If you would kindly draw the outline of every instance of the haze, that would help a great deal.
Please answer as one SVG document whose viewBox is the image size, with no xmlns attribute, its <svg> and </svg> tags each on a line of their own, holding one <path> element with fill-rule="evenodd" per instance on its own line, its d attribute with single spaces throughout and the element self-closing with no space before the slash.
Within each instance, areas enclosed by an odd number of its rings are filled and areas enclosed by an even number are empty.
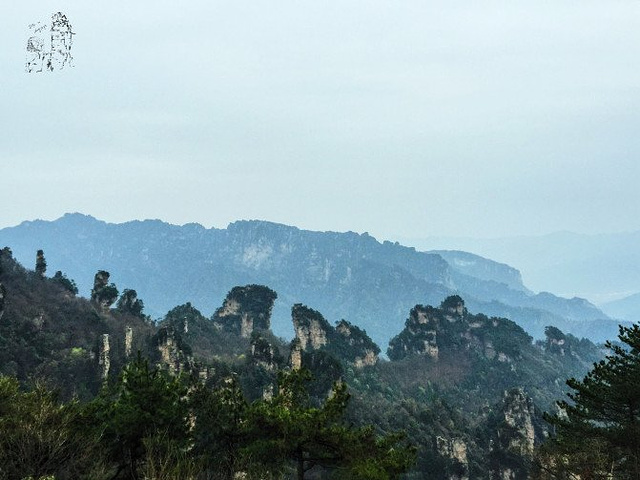
<svg viewBox="0 0 640 480">
<path fill-rule="evenodd" d="M 52 2 L 28 0 L 6 4 L 0 54 L 0 136 L 2 227 L 37 218 L 52 219 L 76 210 L 113 222 L 155 217 L 177 224 L 193 222 L 220 227 L 235 219 L 265 219 L 311 229 L 367 231 L 379 238 L 443 236 L 495 237 L 569 230 L 588 233 L 640 230 L 640 154 L 640 3 L 636 1 L 405 1 L 224 1 Z M 28 23 L 48 19 L 55 10 L 65 12 L 74 28 L 74 69 L 27 75 L 24 65 Z"/>
</svg>

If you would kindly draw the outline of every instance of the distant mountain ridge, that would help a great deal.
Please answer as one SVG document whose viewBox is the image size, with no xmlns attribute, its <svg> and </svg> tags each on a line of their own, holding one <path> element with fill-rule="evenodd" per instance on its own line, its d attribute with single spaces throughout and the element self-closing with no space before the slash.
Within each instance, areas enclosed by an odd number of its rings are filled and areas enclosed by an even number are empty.
<svg viewBox="0 0 640 480">
<path fill-rule="evenodd" d="M 581 299 L 566 300 L 547 293 L 534 295 L 523 285 L 519 272 L 511 267 L 464 252 L 440 252 L 426 253 L 388 241 L 381 243 L 367 234 L 305 231 L 294 227 L 262 221 L 237 221 L 223 229 L 205 228 L 197 224 L 171 225 L 158 220 L 135 221 L 119 224 L 110 224 L 82 214 L 68 214 L 55 221 L 33 221 L 0 230 L 0 244 L 9 246 L 18 260 L 27 265 L 35 261 L 35 251 L 43 248 L 49 267 L 49 274 L 60 269 L 79 284 L 81 294 L 88 295 L 95 272 L 101 269 L 108 270 L 119 289 L 135 288 L 152 315 L 160 316 L 174 306 L 189 301 L 205 312 L 213 312 L 232 286 L 244 284 L 267 284 L 280 294 L 273 311 L 273 330 L 280 335 L 290 336 L 289 305 L 303 303 L 321 311 L 332 323 L 343 318 L 362 326 L 377 343 L 383 345 L 401 330 L 408 310 L 419 302 L 437 304 L 450 293 L 464 296 L 470 310 L 512 318 L 536 338 L 543 338 L 545 325 L 554 325 L 569 333 L 598 340 L 615 337 L 618 326 L 593 305 Z"/>
<path fill-rule="evenodd" d="M 640 293 L 636 293 L 618 300 L 606 303 L 601 305 L 602 310 L 614 318 L 629 321 L 636 322 L 640 320 Z"/>
<path fill-rule="evenodd" d="M 520 236 L 484 239 L 456 237 L 434 237 L 418 239 L 400 239 L 404 244 L 413 246 L 420 250 L 430 251 L 444 248 L 468 251 L 516 267 L 524 273 L 524 282 L 535 291 L 547 290 L 562 296 L 577 296 L 587 298 L 598 305 L 613 301 L 640 291 L 640 231 L 625 232 L 604 234 L 581 234 L 569 232 L 559 232 L 538 236 Z M 636 320 L 640 317 L 636 309 Z"/>
</svg>

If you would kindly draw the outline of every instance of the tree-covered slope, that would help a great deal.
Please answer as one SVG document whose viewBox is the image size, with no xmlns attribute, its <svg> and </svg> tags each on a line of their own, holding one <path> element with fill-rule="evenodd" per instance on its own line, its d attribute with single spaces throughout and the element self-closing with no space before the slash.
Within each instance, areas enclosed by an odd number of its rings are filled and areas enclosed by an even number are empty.
<svg viewBox="0 0 640 480">
<path fill-rule="evenodd" d="M 244 403 L 277 400 L 280 372 L 308 369 L 315 379 L 304 389 L 312 405 L 323 405 L 336 382 L 347 385 L 352 399 L 344 413 L 349 425 L 373 425 L 377 434 L 388 435 L 397 430 L 405 431 L 409 441 L 417 447 L 417 462 L 407 477 L 446 480 L 512 475 L 524 479 L 532 467 L 533 452 L 547 434 L 541 411 L 553 409 L 553 401 L 563 396 L 565 378 L 582 376 L 603 353 L 588 340 L 580 340 L 553 327 L 547 327 L 545 340 L 536 342 L 519 326 L 508 319 L 469 313 L 461 296 L 448 296 L 436 307 L 419 303 L 411 308 L 403 330 L 388 345 L 389 360 L 377 358 L 381 350 L 359 323 L 346 320 L 330 323 L 320 311 L 299 303 L 290 306 L 290 318 L 296 338 L 289 343 L 271 334 L 271 310 L 277 295 L 270 287 L 254 284 L 233 287 L 210 316 L 188 303 L 170 309 L 157 325 L 144 316 L 130 290 L 115 301 L 110 291 L 112 278 L 104 270 L 95 275 L 92 299 L 76 297 L 72 281 L 61 274 L 50 277 L 45 272 L 26 270 L 4 249 L 0 256 L 0 374 L 16 376 L 27 389 L 33 380 L 45 379 L 51 386 L 61 388 L 65 399 L 77 395 L 86 400 L 94 398 L 103 382 L 116 380 L 125 364 L 135 359 L 137 351 L 171 375 L 192 378 L 194 382 L 222 396 L 226 385 L 235 384 Z"/>
</svg>

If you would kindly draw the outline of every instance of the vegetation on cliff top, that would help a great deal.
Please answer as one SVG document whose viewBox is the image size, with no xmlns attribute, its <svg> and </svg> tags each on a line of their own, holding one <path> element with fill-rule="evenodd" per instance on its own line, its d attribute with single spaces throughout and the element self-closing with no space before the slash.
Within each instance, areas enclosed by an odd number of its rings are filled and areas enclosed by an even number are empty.
<svg viewBox="0 0 640 480">
<path fill-rule="evenodd" d="M 301 305 L 293 306 L 293 320 L 326 340 L 299 352 L 299 339 L 289 344 L 266 329 L 275 292 L 257 285 L 232 289 L 227 299 L 233 301 L 228 325 L 219 321 L 219 312 L 208 318 L 189 303 L 173 308 L 157 326 L 144 315 L 142 302 L 131 288 L 109 305 L 77 297 L 62 273 L 48 278 L 22 268 L 5 248 L 0 254 L 0 282 L 3 294 L 0 309 L 0 370 L 8 397 L 18 400 L 37 391 L 42 398 L 50 398 L 51 387 L 59 390 L 60 420 L 73 425 L 91 420 L 104 437 L 130 446 L 127 454 L 89 439 L 77 464 L 69 464 L 58 472 L 92 471 L 84 460 L 97 457 L 92 448 L 100 450 L 100 467 L 114 473 L 160 478 L 162 466 L 207 471 L 206 462 L 223 472 L 231 463 L 250 472 L 250 461 L 298 472 L 301 457 L 309 478 L 313 475 L 342 475 L 347 478 L 374 478 L 392 478 L 409 464 L 411 450 L 394 460 L 388 457 L 357 463 L 365 452 L 380 455 L 401 439 L 393 432 L 404 431 L 409 442 L 416 447 L 416 464 L 404 477 L 433 479 L 476 478 L 531 470 L 534 461 L 528 442 L 540 443 L 549 432 L 540 412 L 553 409 L 554 400 L 564 395 L 564 378 L 584 376 L 592 363 L 601 359 L 601 351 L 591 343 L 548 327 L 546 340 L 535 342 L 519 327 L 507 319 L 469 313 L 459 295 L 446 298 L 439 307 L 417 306 L 412 309 L 404 331 L 390 344 L 390 361 L 358 362 L 364 354 L 374 358 L 380 350 L 364 331 L 344 319 L 333 328 L 318 312 Z M 313 418 L 308 409 L 322 409 L 332 394 L 351 398 L 341 404 L 338 425 L 351 427 L 343 432 L 314 425 L 326 444 L 330 434 L 351 439 L 337 449 L 300 453 L 300 449 L 283 445 L 278 435 L 262 437 L 242 425 L 265 425 L 291 439 L 292 428 L 303 421 L 287 424 L 274 409 L 283 402 L 281 384 L 298 350 L 302 369 L 313 376 L 305 379 L 303 416 Z M 182 427 L 176 427 L 174 436 L 136 426 L 142 437 L 125 442 L 126 433 L 116 433 L 120 414 L 144 421 L 144 415 L 158 418 L 158 425 L 163 424 L 162 415 L 200 418 L 201 426 L 185 434 L 191 443 L 202 447 L 185 454 Z M 175 392 L 165 399 L 159 392 L 157 403 L 141 400 L 146 394 L 128 392 L 136 377 L 143 392 L 159 388 Z M 503 393 L 519 387 L 521 405 L 515 405 Z M 137 350 L 152 363 L 143 368 L 142 358 L 131 364 Z M 32 387 L 35 378 L 46 378 L 49 386 Z M 279 444 L 279 456 L 264 458 L 263 452 L 272 451 Z M 73 436 L 88 434 L 70 429 L 68 445 L 74 445 Z M 506 428 L 517 410 L 521 424 Z M 109 286 L 106 270 L 95 283 Z M 215 462 L 205 456 L 227 449 Z M 181 405 L 184 388 L 190 392 L 186 405 Z M 197 403 L 208 411 L 194 414 Z M 6 417 L 3 426 L 15 429 Z M 237 424 L 224 426 L 233 416 Z"/>
</svg>

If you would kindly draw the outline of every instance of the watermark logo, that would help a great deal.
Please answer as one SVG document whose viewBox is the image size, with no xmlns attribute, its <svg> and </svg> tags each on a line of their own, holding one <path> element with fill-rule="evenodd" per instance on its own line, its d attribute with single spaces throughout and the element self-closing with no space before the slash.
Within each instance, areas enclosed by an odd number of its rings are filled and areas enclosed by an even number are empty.
<svg viewBox="0 0 640 480">
<path fill-rule="evenodd" d="M 26 60 L 25 69 L 27 73 L 36 73 L 47 71 L 61 70 L 67 67 L 73 67 L 73 58 L 71 54 L 74 33 L 67 16 L 60 12 L 52 13 L 50 23 L 42 22 L 33 23 L 29 25 L 29 36 L 26 47 Z"/>
</svg>

